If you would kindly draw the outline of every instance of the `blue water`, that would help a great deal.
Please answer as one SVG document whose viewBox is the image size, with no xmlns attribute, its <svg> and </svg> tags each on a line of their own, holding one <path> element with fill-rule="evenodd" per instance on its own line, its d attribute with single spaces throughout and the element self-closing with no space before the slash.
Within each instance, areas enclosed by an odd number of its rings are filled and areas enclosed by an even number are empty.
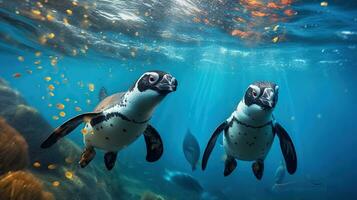
<svg viewBox="0 0 357 200">
<path fill-rule="evenodd" d="M 75 7 L 67 0 L 62 4 L 43 3 L 44 8 L 37 8 L 35 2 L 26 3 L 21 1 L 1 0 L 0 5 L 0 77 L 6 80 L 23 95 L 28 104 L 36 108 L 53 127 L 58 126 L 71 117 L 79 113 L 74 107 L 79 106 L 82 111 L 92 111 L 98 102 L 99 88 L 104 87 L 111 93 L 126 91 L 143 72 L 155 69 L 169 72 L 175 76 L 179 82 L 178 90 L 170 95 L 160 104 L 151 121 L 160 133 L 165 145 L 164 156 L 156 163 L 145 163 L 146 148 L 142 137 L 119 154 L 116 168 L 123 174 L 147 183 L 148 189 L 173 198 L 184 199 L 185 191 L 173 184 L 168 184 L 163 178 L 166 169 L 187 172 L 197 179 L 207 191 L 220 191 L 230 199 L 357 199 L 355 188 L 357 156 L 354 151 L 357 143 L 355 118 L 357 95 L 356 91 L 357 79 L 357 4 L 353 1 L 328 1 L 328 6 L 321 6 L 319 1 L 303 1 L 293 2 L 280 10 L 274 10 L 265 6 L 243 7 L 250 1 L 158 1 L 79 1 L 79 6 Z M 188 128 L 198 138 L 202 152 L 215 128 L 233 112 L 249 84 L 258 80 L 275 81 L 280 87 L 279 101 L 274 113 L 276 118 L 288 131 L 294 142 L 298 157 L 298 169 L 296 174 L 285 178 L 286 183 L 295 183 L 284 192 L 270 192 L 274 179 L 275 171 L 282 159 L 279 143 L 276 139 L 265 161 L 265 170 L 262 181 L 257 181 L 251 170 L 251 163 L 239 161 L 236 170 L 229 177 L 223 177 L 224 162 L 222 161 L 223 149 L 217 143 L 205 172 L 199 169 L 193 173 L 182 151 L 182 142 Z M 31 9 L 45 10 L 50 10 L 57 17 L 54 21 L 38 19 L 31 14 Z M 68 138 L 83 147 L 82 136 L 78 127 Z M 231 36 L 234 29 L 253 33 L 247 37 Z M 47 33 L 54 33 L 55 37 L 42 44 L 38 38 Z M 60 118 L 56 103 L 64 103 L 66 116 Z M 252 17 L 249 13 L 253 10 L 271 14 L 265 17 Z M 102 153 L 98 153 L 92 165 L 102 165 Z M 82 15 L 87 12 L 91 25 L 85 27 Z M 50 56 L 57 57 L 58 63 L 52 67 Z M 54 84 L 53 96 L 49 95 L 48 84 Z M 295 14 L 289 17 L 283 11 L 290 8 Z M 73 9 L 73 16 L 67 16 L 65 9 Z M 245 18 L 245 23 L 231 20 L 238 17 Z M 194 22 L 194 18 L 206 19 L 210 22 Z M 90 83 L 95 84 L 94 92 L 87 89 Z M 68 18 L 70 25 L 63 25 L 63 17 Z M 80 6 L 90 4 L 86 12 Z M 319 182 L 319 187 L 309 184 L 314 181 Z M 275 36 L 280 37 L 276 43 L 272 41 Z M 275 20 L 270 19 L 273 13 L 277 15 Z M 52 79 L 48 82 L 43 79 L 48 76 Z M 23 56 L 24 61 L 19 61 L 18 56 Z M 39 50 L 42 56 L 34 55 Z M 21 77 L 14 77 L 17 72 Z M 52 116 L 59 116 L 55 121 Z M 35 64 L 39 59 L 41 64 Z M 272 30 L 279 25 L 276 31 Z"/>
</svg>

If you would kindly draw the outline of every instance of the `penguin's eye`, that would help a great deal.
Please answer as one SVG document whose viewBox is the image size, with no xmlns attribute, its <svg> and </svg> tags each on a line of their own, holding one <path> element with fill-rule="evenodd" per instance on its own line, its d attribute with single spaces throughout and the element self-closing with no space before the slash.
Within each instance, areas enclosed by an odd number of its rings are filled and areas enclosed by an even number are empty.
<svg viewBox="0 0 357 200">
<path fill-rule="evenodd" d="M 150 84 L 154 84 L 158 81 L 159 77 L 159 75 L 157 74 L 150 74 L 149 78 L 149 82 Z"/>
<path fill-rule="evenodd" d="M 258 92 L 255 90 L 253 90 L 252 93 L 253 97 L 257 98 L 256 97 L 258 96 Z"/>
</svg>

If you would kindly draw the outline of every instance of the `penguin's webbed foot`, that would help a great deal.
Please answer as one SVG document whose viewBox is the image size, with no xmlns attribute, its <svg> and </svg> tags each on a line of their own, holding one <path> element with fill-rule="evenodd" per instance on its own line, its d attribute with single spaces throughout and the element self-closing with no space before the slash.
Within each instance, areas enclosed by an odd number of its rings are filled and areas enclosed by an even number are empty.
<svg viewBox="0 0 357 200">
<path fill-rule="evenodd" d="M 233 172 L 237 165 L 237 161 L 235 160 L 236 159 L 230 156 L 228 156 L 225 161 L 225 163 L 224 176 L 228 176 L 229 175 Z"/>
<path fill-rule="evenodd" d="M 96 153 L 93 147 L 89 147 L 85 148 L 81 156 L 81 158 L 79 162 L 80 167 L 83 168 L 87 166 L 93 159 L 95 157 Z"/>
<path fill-rule="evenodd" d="M 104 157 L 104 161 L 107 169 L 110 170 L 114 167 L 116 160 L 117 156 L 117 152 L 109 152 L 105 153 Z"/>
<path fill-rule="evenodd" d="M 258 180 L 261 180 L 263 175 L 264 169 L 264 164 L 263 160 L 258 160 L 252 164 L 252 169 L 255 176 Z"/>
</svg>

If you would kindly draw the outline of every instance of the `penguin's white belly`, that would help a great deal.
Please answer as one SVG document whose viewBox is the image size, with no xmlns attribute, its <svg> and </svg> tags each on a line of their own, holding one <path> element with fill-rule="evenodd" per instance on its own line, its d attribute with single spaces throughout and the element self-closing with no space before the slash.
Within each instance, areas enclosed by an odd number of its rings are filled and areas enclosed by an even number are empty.
<svg viewBox="0 0 357 200">
<path fill-rule="evenodd" d="M 108 151 L 112 151 L 116 152 L 124 148 L 136 140 L 145 130 L 148 124 L 146 123 L 139 124 L 124 120 L 119 117 L 114 117 L 95 125 L 93 128 L 90 123 L 86 123 L 85 128 L 84 142 L 86 146 L 91 146 L 102 149 Z"/>
<path fill-rule="evenodd" d="M 237 123 L 238 122 L 233 122 L 233 124 L 224 135 L 223 139 L 223 143 L 225 150 L 228 155 L 232 156 L 237 159 L 247 161 L 253 161 L 259 159 L 265 159 L 265 158 L 271 147 L 274 137 L 271 124 L 260 128 L 253 128 L 242 125 Z"/>
</svg>

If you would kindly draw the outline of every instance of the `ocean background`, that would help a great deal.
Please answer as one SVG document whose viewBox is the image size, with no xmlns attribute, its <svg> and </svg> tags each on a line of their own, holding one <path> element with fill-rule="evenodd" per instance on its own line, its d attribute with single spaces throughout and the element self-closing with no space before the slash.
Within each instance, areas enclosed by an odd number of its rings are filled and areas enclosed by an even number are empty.
<svg viewBox="0 0 357 200">
<path fill-rule="evenodd" d="M 321 199 L 356 199 L 357 157 L 356 151 L 357 139 L 356 117 L 357 109 L 357 1 L 273 0 L 131 0 L 110 0 L 46 1 L 0 0 L 0 78 L 6 80 L 10 87 L 17 90 L 29 106 L 33 107 L 53 127 L 57 127 L 70 118 L 82 112 L 92 111 L 99 101 L 98 94 L 101 87 L 105 87 L 110 94 L 127 90 L 144 72 L 155 69 L 169 72 L 175 76 L 179 83 L 177 91 L 171 94 L 160 104 L 151 121 L 160 133 L 164 143 L 164 154 L 158 162 L 150 163 L 145 162 L 146 149 L 143 136 L 119 154 L 114 171 L 107 171 L 103 162 L 103 153 L 98 150 L 95 160 L 90 164 L 112 179 L 120 179 L 120 189 L 127 186 L 127 193 L 141 193 L 149 190 L 167 199 L 200 199 L 201 197 L 164 179 L 165 171 L 180 171 L 190 174 L 197 179 L 213 199 Z M 215 128 L 233 112 L 249 84 L 260 79 L 276 82 L 280 88 L 279 100 L 274 113 L 276 118 L 288 131 L 295 145 L 298 158 L 298 172 L 291 176 L 287 174 L 284 182 L 288 183 L 284 191 L 271 191 L 274 181 L 275 172 L 282 158 L 277 137 L 266 159 L 264 175 L 261 181 L 256 180 L 251 170 L 251 162 L 238 161 L 237 169 L 229 177 L 223 177 L 223 148 L 217 143 L 205 172 L 199 167 L 194 173 L 183 155 L 182 142 L 188 129 L 197 137 L 202 153 Z M 27 169 L 36 174 L 46 174 L 41 178 L 46 189 L 54 193 L 55 199 L 64 199 L 68 190 L 59 188 L 65 184 L 73 184 L 63 175 L 60 186 L 54 188 L 46 177 L 51 171 L 34 167 L 33 162 L 45 162 L 30 157 Z M 81 128 L 77 128 L 73 133 L 66 138 L 83 148 Z M 108 193 L 108 199 L 129 199 L 116 194 Z M 88 199 L 79 190 L 72 199 Z M 64 110 L 58 109 L 56 104 L 64 104 Z M 73 173 L 87 169 L 72 168 Z M 35 140 L 44 140 L 48 132 Z M 130 198 L 140 199 L 140 195 Z M 99 182 L 103 177 L 97 176 Z"/>
</svg>

